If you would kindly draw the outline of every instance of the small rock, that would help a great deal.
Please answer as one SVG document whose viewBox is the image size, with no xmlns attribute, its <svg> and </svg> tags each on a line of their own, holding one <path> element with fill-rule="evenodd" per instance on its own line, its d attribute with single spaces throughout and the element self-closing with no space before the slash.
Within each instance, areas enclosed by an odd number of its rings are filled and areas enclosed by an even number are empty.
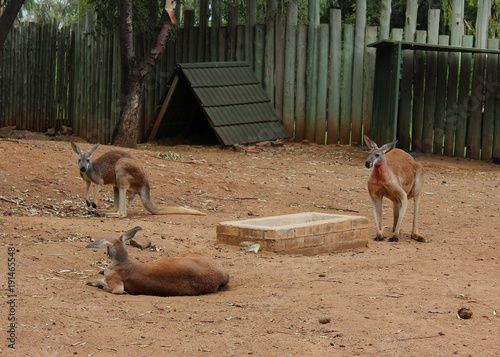
<svg viewBox="0 0 500 357">
<path fill-rule="evenodd" d="M 324 324 L 330 323 L 331 321 L 332 320 L 328 317 L 320 317 L 319 319 L 319 323 Z"/>
<path fill-rule="evenodd" d="M 462 308 L 458 310 L 458 317 L 462 319 L 469 319 L 471 318 L 473 314 L 471 310 L 467 308 Z"/>
</svg>

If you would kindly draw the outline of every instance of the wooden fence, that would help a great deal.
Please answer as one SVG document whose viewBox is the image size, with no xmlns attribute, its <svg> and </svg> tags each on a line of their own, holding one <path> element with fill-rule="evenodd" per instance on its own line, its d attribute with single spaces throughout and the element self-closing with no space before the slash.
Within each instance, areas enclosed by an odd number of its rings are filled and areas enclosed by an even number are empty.
<svg viewBox="0 0 500 357">
<path fill-rule="evenodd" d="M 298 24 L 296 4 L 289 4 L 286 14 L 268 18 L 265 24 L 257 24 L 248 19 L 249 26 L 239 25 L 234 10 L 228 14 L 228 25 L 223 27 L 214 22 L 212 28 L 199 19 L 196 27 L 194 11 L 184 12 L 183 27 L 177 29 L 173 40 L 169 41 L 154 75 L 147 78 L 144 121 L 139 125 L 140 137 L 145 137 L 152 126 L 167 90 L 167 83 L 176 63 L 189 62 L 247 60 L 270 97 L 285 128 L 298 142 L 305 139 L 319 143 L 362 144 L 362 134 L 369 135 L 371 130 L 375 65 L 375 49 L 365 46 L 378 40 L 378 28 L 365 26 L 362 36 L 355 33 L 355 26 L 341 23 L 340 10 L 330 9 L 330 23 L 315 26 Z M 74 129 L 75 134 L 94 142 L 108 143 L 120 113 L 120 91 L 121 75 L 118 37 L 95 38 L 90 35 L 94 27 L 92 16 L 88 17 L 83 23 L 59 30 L 52 25 L 24 24 L 12 31 L 0 55 L 0 126 L 15 125 L 19 128 L 37 131 L 69 125 Z M 418 52 L 403 61 L 402 81 L 411 83 L 402 94 L 397 132 L 402 148 L 462 156 L 471 138 L 469 130 L 472 113 L 475 127 L 479 126 L 491 134 L 481 148 L 482 154 L 471 157 L 486 159 L 499 156 L 500 125 L 495 117 L 500 117 L 500 106 L 487 106 L 495 110 L 483 113 L 467 105 L 464 117 L 451 123 L 447 110 L 452 108 L 452 96 L 443 95 L 448 87 L 458 86 L 457 96 L 467 103 L 473 98 L 470 85 L 474 64 L 482 63 L 486 68 L 499 60 L 497 54 L 482 62 L 471 55 L 443 56 Z M 145 39 L 136 39 L 136 54 L 141 57 L 150 43 Z M 448 75 L 454 73 L 445 65 L 458 59 L 461 64 L 458 76 Z M 455 140 L 451 151 L 442 144 L 447 139 L 463 136 L 465 140 Z M 402 40 L 403 29 L 392 29 L 391 39 Z M 418 31 L 415 41 L 426 42 L 426 31 Z M 434 60 L 444 64 L 440 73 L 434 68 Z M 436 106 L 422 105 L 423 96 Z M 427 140 L 425 149 L 421 144 L 422 135 L 433 140 Z M 466 37 L 463 46 L 471 46 L 471 37 Z"/>
</svg>

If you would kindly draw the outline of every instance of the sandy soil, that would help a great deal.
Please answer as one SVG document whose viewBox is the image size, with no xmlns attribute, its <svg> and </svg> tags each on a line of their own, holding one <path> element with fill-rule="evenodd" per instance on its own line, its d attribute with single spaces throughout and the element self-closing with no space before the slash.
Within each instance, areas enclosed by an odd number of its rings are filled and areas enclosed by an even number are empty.
<svg viewBox="0 0 500 357">
<path fill-rule="evenodd" d="M 365 148 L 292 144 L 264 148 L 261 152 L 243 153 L 217 147 L 162 146 L 146 145 L 130 151 L 145 164 L 151 180 L 153 201 L 161 206 L 186 206 L 207 212 L 207 216 L 154 216 L 148 213 L 137 198 L 129 204 L 129 217 L 121 220 L 91 216 L 84 202 L 84 184 L 78 175 L 77 158 L 67 141 L 0 140 L 0 268 L 2 293 L 0 354 L 23 356 L 221 356 L 356 356 L 500 356 L 500 242 L 499 238 L 500 196 L 500 167 L 491 163 L 419 154 L 416 159 L 425 166 L 425 184 L 421 206 L 420 231 L 431 243 L 419 243 L 410 239 L 412 209 L 406 214 L 399 243 L 370 241 L 367 248 L 323 255 L 301 256 L 278 255 L 270 252 L 246 253 L 238 247 L 215 243 L 215 225 L 222 221 L 311 211 L 366 216 L 370 222 L 370 236 L 376 236 L 366 183 L 370 170 L 364 168 Z M 113 238 L 138 225 L 144 229 L 137 236 L 139 242 L 151 241 L 156 250 L 129 247 L 131 257 L 141 262 L 194 250 L 211 256 L 231 274 L 228 289 L 213 294 L 191 297 L 169 297 L 114 295 L 86 285 L 109 262 L 104 250 L 86 249 L 88 242 L 104 238 Z M 15 286 L 8 292 L 8 259 L 15 257 Z M 111 187 L 105 187 L 99 197 L 99 207 L 109 206 L 112 195 Z M 15 353 L 9 346 L 9 318 L 15 316 Z M 384 218 L 387 234 L 392 223 L 392 206 L 385 200 Z M 462 306 L 473 310 L 472 319 L 459 319 L 456 313 Z M 153 157 L 157 152 L 181 155 L 182 161 Z M 113 147 L 102 146 L 96 151 L 96 157 Z M 9 307 L 10 294 L 16 295 L 15 306 Z M 85 150 L 92 145 L 80 143 Z"/>
</svg>

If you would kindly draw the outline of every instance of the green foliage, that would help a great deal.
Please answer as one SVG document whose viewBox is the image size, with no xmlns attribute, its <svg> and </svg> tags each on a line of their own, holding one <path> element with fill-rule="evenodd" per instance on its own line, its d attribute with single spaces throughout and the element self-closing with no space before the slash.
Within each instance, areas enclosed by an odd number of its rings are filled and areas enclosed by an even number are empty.
<svg viewBox="0 0 500 357">
<path fill-rule="evenodd" d="M 79 10 L 79 0 L 26 0 L 24 3 L 19 17 L 21 21 L 26 21 L 42 23 L 47 23 L 55 21 L 57 23 L 61 26 L 80 21 Z"/>
<path fill-rule="evenodd" d="M 118 30 L 119 26 L 119 0 L 80 0 L 80 10 L 84 13 L 94 11 L 97 17 L 98 28 L 98 32 L 103 35 L 107 35 Z M 135 34 L 144 34 L 153 35 L 158 25 L 158 21 L 164 6 L 164 1 L 154 0 L 133 0 L 133 30 Z"/>
</svg>

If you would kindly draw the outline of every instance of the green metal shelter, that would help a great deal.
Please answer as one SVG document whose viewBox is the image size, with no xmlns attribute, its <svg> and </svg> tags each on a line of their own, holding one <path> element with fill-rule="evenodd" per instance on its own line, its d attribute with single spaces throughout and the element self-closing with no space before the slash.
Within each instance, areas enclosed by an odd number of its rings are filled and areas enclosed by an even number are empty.
<svg viewBox="0 0 500 357">
<path fill-rule="evenodd" d="M 219 143 L 224 146 L 239 144 L 246 144 L 288 138 L 288 134 L 279 121 L 277 114 L 270 100 L 252 71 L 248 62 L 205 62 L 202 63 L 177 64 L 174 72 L 169 82 L 170 88 L 158 116 L 150 133 L 148 141 L 165 138 L 191 138 L 190 144 L 212 144 Z"/>
</svg>

